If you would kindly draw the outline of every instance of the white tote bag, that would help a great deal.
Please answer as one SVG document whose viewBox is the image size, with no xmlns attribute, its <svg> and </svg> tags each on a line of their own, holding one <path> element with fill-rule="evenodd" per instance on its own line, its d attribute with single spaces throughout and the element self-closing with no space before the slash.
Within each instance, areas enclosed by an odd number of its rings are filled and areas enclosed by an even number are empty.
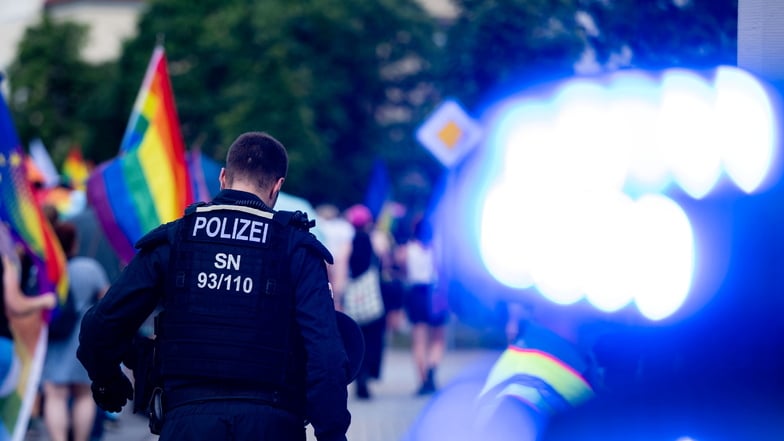
<svg viewBox="0 0 784 441">
<path fill-rule="evenodd" d="M 343 307 L 344 313 L 348 315 L 360 325 L 368 323 L 381 317 L 384 313 L 383 297 L 381 292 L 379 272 L 375 266 L 372 266 L 360 276 L 350 280 L 346 287 L 343 300 Z"/>
</svg>

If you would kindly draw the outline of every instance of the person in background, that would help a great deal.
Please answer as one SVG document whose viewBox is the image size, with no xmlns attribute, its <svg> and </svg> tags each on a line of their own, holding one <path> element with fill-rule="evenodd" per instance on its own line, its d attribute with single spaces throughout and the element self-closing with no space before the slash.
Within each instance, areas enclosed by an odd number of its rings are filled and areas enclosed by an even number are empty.
<svg viewBox="0 0 784 441">
<path fill-rule="evenodd" d="M 351 242 L 354 235 L 354 228 L 340 213 L 337 207 L 331 204 L 322 204 L 316 207 L 317 225 L 321 225 L 321 230 L 324 237 L 324 244 L 333 256 L 333 263 L 327 266 L 328 274 L 336 302 L 336 309 L 341 310 L 340 301 L 349 277 L 348 260 L 351 249 Z"/>
<path fill-rule="evenodd" d="M 96 412 L 96 407 L 90 391 L 90 380 L 85 369 L 76 358 L 78 343 L 78 325 L 69 337 L 61 341 L 49 341 L 42 374 L 43 398 L 43 415 L 49 438 L 53 441 L 67 441 L 71 431 L 73 441 L 86 441 L 90 439 Z M 82 318 L 88 308 L 104 295 L 110 285 L 103 267 L 93 258 L 75 256 L 77 245 L 77 229 L 71 222 L 59 222 L 53 227 L 68 260 L 67 267 L 69 281 L 69 295 L 73 295 L 77 310 Z"/>
<path fill-rule="evenodd" d="M 364 205 L 358 204 L 350 207 L 346 210 L 345 217 L 355 229 L 349 257 L 349 278 L 356 279 L 368 270 L 379 270 L 380 261 L 373 247 L 371 240 L 370 233 L 373 229 L 373 219 L 370 210 Z M 381 369 L 384 347 L 384 337 L 386 316 L 382 313 L 379 317 L 366 323 L 360 323 L 361 328 L 365 342 L 365 354 L 362 366 L 356 381 L 356 396 L 361 399 L 370 399 L 371 395 L 368 386 L 368 380 L 380 378 Z M 380 284 L 377 291 L 381 292 Z"/>
<path fill-rule="evenodd" d="M 406 291 L 404 299 L 404 308 L 409 321 L 412 325 L 412 353 L 421 384 L 417 392 L 418 395 L 427 395 L 435 392 L 437 388 L 435 379 L 437 368 L 444 356 L 446 348 L 445 327 L 450 313 L 443 293 L 437 292 L 437 271 L 434 252 L 431 242 L 432 236 L 426 229 L 424 219 L 420 217 L 414 221 L 412 235 L 405 245 L 400 247 L 398 256 L 405 271 L 405 279 Z"/>
<path fill-rule="evenodd" d="M 11 321 L 15 318 L 27 316 L 40 311 L 53 309 L 57 303 L 57 296 L 51 292 L 36 296 L 26 296 L 22 290 L 21 285 L 20 263 L 18 257 L 18 252 L 14 247 L 5 227 L 0 223 L 0 287 L 2 291 L 0 295 L 0 308 L 3 312 L 0 316 L 0 397 L 8 396 L 17 386 L 21 367 L 20 361 L 14 350 L 14 340 L 11 325 Z"/>
<path fill-rule="evenodd" d="M 138 251 L 100 302 L 88 311 L 82 323 L 77 355 L 90 376 L 94 400 L 105 410 L 120 411 L 133 396 L 133 386 L 121 369 L 141 323 L 160 305 L 163 311 L 155 319 L 153 400 L 160 403 L 151 414 L 150 427 L 163 440 L 305 440 L 307 421 L 312 425 L 317 441 L 345 441 L 351 417 L 347 405 L 347 382 L 351 379 L 349 359 L 340 334 L 325 264 L 333 262 L 330 254 L 309 230 L 313 223 L 301 212 L 273 211 L 288 171 L 288 155 L 283 144 L 265 132 L 250 132 L 240 135 L 229 147 L 224 167 L 219 176 L 221 191 L 208 203 L 197 203 L 187 208 L 183 217 L 154 229 L 137 242 Z"/>
<path fill-rule="evenodd" d="M 102 267 L 109 281 L 113 281 L 119 274 L 123 265 L 117 254 L 111 246 L 98 222 L 94 207 L 86 201 L 84 207 L 75 214 L 67 217 L 67 221 L 76 227 L 76 236 L 75 255 L 95 259 Z M 96 414 L 90 438 L 91 441 L 98 441 L 103 438 L 105 426 L 111 425 L 116 428 L 119 424 L 119 414 L 108 412 L 96 407 Z M 61 216 L 53 205 L 45 203 L 42 207 L 43 212 L 53 226 L 59 222 Z"/>
<path fill-rule="evenodd" d="M 405 317 L 403 307 L 404 290 L 403 281 L 405 273 L 395 256 L 395 251 L 400 245 L 397 241 L 393 231 L 396 225 L 396 221 L 405 213 L 405 208 L 397 202 L 386 203 L 379 216 L 379 220 L 371 232 L 371 241 L 376 254 L 379 258 L 381 286 L 386 317 L 385 329 L 393 332 L 400 331 L 404 325 Z"/>
</svg>

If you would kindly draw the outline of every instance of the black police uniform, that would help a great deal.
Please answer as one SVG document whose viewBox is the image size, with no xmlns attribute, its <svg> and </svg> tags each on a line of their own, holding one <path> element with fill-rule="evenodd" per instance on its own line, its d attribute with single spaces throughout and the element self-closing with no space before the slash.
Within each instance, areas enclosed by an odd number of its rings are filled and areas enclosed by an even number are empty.
<svg viewBox="0 0 784 441">
<path fill-rule="evenodd" d="M 348 360 L 337 327 L 325 263 L 333 258 L 293 213 L 274 212 L 255 195 L 237 190 L 222 190 L 211 203 L 191 206 L 182 218 L 154 230 L 137 243 L 138 252 L 101 301 L 88 311 L 82 323 L 78 356 L 96 385 L 111 385 L 141 323 L 160 305 L 163 311 L 156 319 L 156 365 L 163 391 L 164 420 L 160 439 L 261 439 L 305 440 L 305 421 L 311 422 L 318 440 L 344 440 L 350 422 L 346 387 Z"/>
</svg>

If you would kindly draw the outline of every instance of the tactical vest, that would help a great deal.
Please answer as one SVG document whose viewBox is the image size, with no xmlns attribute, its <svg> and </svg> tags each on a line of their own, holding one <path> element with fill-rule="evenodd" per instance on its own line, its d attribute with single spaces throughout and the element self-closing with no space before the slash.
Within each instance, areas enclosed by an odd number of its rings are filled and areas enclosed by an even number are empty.
<svg viewBox="0 0 784 441">
<path fill-rule="evenodd" d="M 246 206 L 234 205 L 197 205 L 189 208 L 178 224 L 172 249 L 163 311 L 156 320 L 156 333 L 159 373 L 164 384 L 171 379 L 220 388 L 273 393 L 277 396 L 304 398 L 304 350 L 294 321 L 295 297 L 289 267 L 291 238 L 295 229 L 287 224 L 291 213 L 273 213 Z"/>
</svg>

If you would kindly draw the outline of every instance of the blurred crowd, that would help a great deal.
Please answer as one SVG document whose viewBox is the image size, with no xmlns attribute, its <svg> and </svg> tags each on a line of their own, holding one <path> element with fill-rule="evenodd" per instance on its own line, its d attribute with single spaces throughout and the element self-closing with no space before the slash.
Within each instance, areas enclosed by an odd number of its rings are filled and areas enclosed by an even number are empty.
<svg viewBox="0 0 784 441">
<path fill-rule="evenodd" d="M 446 350 L 445 326 L 450 316 L 446 293 L 439 283 L 436 236 L 425 212 L 413 212 L 397 202 L 387 202 L 377 214 L 360 203 L 341 210 L 336 205 L 324 204 L 313 207 L 307 200 L 288 194 L 281 194 L 275 210 L 301 210 L 317 221 L 312 231 L 334 256 L 334 264 L 327 266 L 336 309 L 348 312 L 349 308 L 346 292 L 360 280 L 370 280 L 378 302 L 370 316 L 353 316 L 360 325 L 365 342 L 365 355 L 360 373 L 353 385 L 353 392 L 359 400 L 373 399 L 372 383 L 382 377 L 384 349 L 394 341 L 403 341 L 411 347 L 412 367 L 420 381 L 411 385 L 411 396 L 431 395 L 437 391 L 437 371 Z M 43 213 L 51 224 L 68 259 L 69 295 L 74 295 L 79 318 L 106 292 L 110 284 L 122 271 L 123 265 L 104 234 L 94 211 L 81 191 L 67 186 L 45 187 L 36 185 L 36 194 Z M 47 354 L 37 400 L 33 407 L 30 426 L 32 431 L 43 431 L 51 441 L 81 440 L 100 441 L 107 425 L 118 425 L 117 415 L 97 408 L 91 396 L 89 379 L 75 355 L 78 344 L 78 325 L 66 339 L 48 342 Z M 39 297 L 34 264 L 19 246 L 12 267 L 22 272 L 17 276 L 19 292 L 27 299 Z M 49 304 L 36 305 L 37 310 L 54 310 L 57 300 L 51 294 Z M 146 323 L 139 331 L 141 335 L 150 334 L 152 323 Z"/>
<path fill-rule="evenodd" d="M 354 392 L 359 399 L 372 399 L 369 382 L 380 379 L 384 348 L 398 334 L 409 334 L 413 364 L 421 383 L 412 386 L 417 395 L 427 395 L 436 392 L 436 372 L 446 349 L 445 326 L 449 317 L 446 292 L 440 287 L 432 229 L 423 213 L 411 213 L 401 204 L 392 202 L 384 205 L 379 213 L 374 215 L 366 205 L 354 204 L 341 212 L 335 205 L 323 204 L 316 207 L 317 224 L 324 243 L 333 255 L 335 263 L 328 268 L 336 307 L 350 315 L 360 324 L 366 345 L 363 367 L 356 381 Z M 355 286 L 369 286 L 366 303 L 376 303 L 371 312 L 355 310 Z"/>
</svg>

